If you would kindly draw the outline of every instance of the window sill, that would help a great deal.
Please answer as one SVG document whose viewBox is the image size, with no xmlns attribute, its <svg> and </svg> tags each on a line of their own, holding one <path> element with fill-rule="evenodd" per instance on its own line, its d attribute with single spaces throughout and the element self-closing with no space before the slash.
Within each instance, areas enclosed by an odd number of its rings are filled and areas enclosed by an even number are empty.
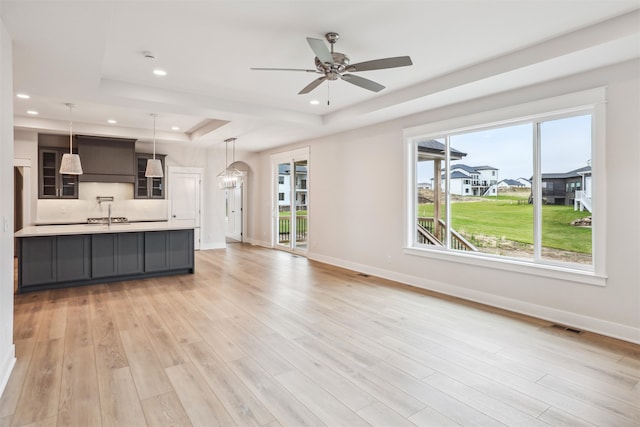
<svg viewBox="0 0 640 427">
<path fill-rule="evenodd" d="M 424 248 L 408 247 L 403 250 L 405 254 L 441 260 L 458 263 L 533 275 L 597 286 L 606 286 L 607 277 L 603 275 L 599 275 L 591 270 L 561 266 L 557 265 L 539 264 L 530 261 L 507 258 L 499 258 L 485 254 L 479 254 L 457 253 L 438 249 Z"/>
</svg>

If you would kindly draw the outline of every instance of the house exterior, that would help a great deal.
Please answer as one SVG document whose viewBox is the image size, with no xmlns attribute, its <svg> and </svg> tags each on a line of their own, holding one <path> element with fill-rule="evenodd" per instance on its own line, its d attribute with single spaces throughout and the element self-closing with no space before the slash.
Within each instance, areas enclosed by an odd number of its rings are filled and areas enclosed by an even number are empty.
<svg viewBox="0 0 640 427">
<path fill-rule="evenodd" d="M 290 190 L 291 186 L 291 175 L 290 164 L 286 163 L 278 165 L 278 206 L 280 211 L 289 211 L 291 208 L 291 194 Z M 296 198 L 295 202 L 296 210 L 307 210 L 307 179 L 308 171 L 307 166 L 301 165 L 296 165 L 296 177 L 295 190 Z"/>
<path fill-rule="evenodd" d="M 453 164 L 451 168 L 450 190 L 451 194 L 466 196 L 481 196 L 496 195 L 496 185 L 499 169 L 489 166 L 470 166 L 463 164 Z M 445 181 L 441 181 L 443 186 Z"/>
<path fill-rule="evenodd" d="M 591 166 L 587 166 L 564 173 L 543 173 L 541 177 L 542 181 L 542 195 L 544 203 L 549 204 L 570 206 L 579 203 L 584 204 L 588 202 L 590 211 L 591 187 Z M 579 201 L 588 197 L 590 201 L 584 203 Z M 588 188 L 588 194 L 584 191 Z"/>
<path fill-rule="evenodd" d="M 497 183 L 498 188 L 523 188 L 527 187 L 524 184 L 517 180 L 511 179 L 504 179 L 500 181 Z"/>
</svg>

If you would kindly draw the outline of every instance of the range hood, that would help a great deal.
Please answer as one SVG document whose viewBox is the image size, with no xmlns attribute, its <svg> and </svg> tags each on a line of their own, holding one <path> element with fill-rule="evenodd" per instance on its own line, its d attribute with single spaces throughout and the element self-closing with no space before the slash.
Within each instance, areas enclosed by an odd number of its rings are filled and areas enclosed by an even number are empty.
<svg viewBox="0 0 640 427">
<path fill-rule="evenodd" d="M 101 182 L 124 183 L 135 183 L 135 139 L 112 138 L 91 136 L 77 135 L 76 137 L 79 154 L 84 172 L 79 178 L 79 182 Z"/>
</svg>

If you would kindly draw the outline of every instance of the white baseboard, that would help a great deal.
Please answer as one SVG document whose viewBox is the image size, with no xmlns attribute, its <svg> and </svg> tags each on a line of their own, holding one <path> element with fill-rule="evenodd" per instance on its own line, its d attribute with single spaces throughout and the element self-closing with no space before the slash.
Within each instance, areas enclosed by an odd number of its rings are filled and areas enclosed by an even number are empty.
<svg viewBox="0 0 640 427">
<path fill-rule="evenodd" d="M 201 244 L 200 250 L 223 249 L 226 248 L 226 244 L 224 243 L 211 243 L 209 244 Z"/>
<path fill-rule="evenodd" d="M 253 245 L 268 248 L 272 248 L 271 242 L 258 240 L 252 239 L 247 239 L 246 242 Z"/>
<path fill-rule="evenodd" d="M 208 244 L 202 244 L 200 250 L 221 249 L 225 249 L 226 247 L 226 243 L 216 243 L 210 244 L 212 243 Z M 250 239 L 247 239 L 243 242 L 253 245 L 261 246 L 267 248 L 271 248 L 271 243 L 269 242 Z"/>
<path fill-rule="evenodd" d="M 4 358 L 0 360 L 0 397 L 1 397 L 8 382 L 11 373 L 16 362 L 15 351 L 15 346 L 16 345 L 12 344 Z"/>
<path fill-rule="evenodd" d="M 355 271 L 391 280 L 404 284 L 480 303 L 545 320 L 638 344 L 640 344 L 640 329 L 629 326 L 587 316 L 576 313 L 560 310 L 523 301 L 460 287 L 437 281 L 387 270 L 366 265 L 347 261 L 309 252 L 306 256 L 310 259 Z"/>
</svg>

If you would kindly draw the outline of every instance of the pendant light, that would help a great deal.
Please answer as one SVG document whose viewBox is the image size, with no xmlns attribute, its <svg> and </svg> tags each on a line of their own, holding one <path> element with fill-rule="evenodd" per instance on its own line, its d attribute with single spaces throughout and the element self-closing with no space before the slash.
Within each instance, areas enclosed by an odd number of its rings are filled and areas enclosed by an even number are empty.
<svg viewBox="0 0 640 427">
<path fill-rule="evenodd" d="M 235 144 L 236 138 L 230 138 L 225 140 L 225 164 L 228 165 L 221 173 L 217 175 L 217 180 L 219 188 L 224 190 L 229 189 L 234 189 L 242 185 L 243 181 L 243 173 L 234 167 L 231 166 L 235 163 Z M 228 143 L 233 143 L 232 149 L 233 151 L 231 164 L 228 163 Z"/>
<path fill-rule="evenodd" d="M 73 142 L 72 119 L 72 109 L 76 106 L 70 102 L 65 104 L 69 109 L 70 113 L 69 126 L 69 153 L 64 153 L 61 162 L 59 172 L 60 174 L 77 175 L 82 175 L 83 172 L 79 155 L 73 153 L 72 142 Z"/>
<path fill-rule="evenodd" d="M 163 171 L 162 163 L 160 159 L 155 159 L 156 137 L 156 122 L 157 114 L 153 113 L 154 114 L 150 114 L 153 118 L 153 158 L 147 160 L 147 164 L 145 173 L 145 177 L 155 177 L 160 178 L 164 176 Z"/>
</svg>

